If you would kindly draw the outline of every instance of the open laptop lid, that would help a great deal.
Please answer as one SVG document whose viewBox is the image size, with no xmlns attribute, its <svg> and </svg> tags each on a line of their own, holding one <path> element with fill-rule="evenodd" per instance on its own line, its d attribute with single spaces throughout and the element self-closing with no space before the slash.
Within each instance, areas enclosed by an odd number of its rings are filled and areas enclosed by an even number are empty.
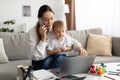
<svg viewBox="0 0 120 80">
<path fill-rule="evenodd" d="M 94 61 L 95 57 L 95 55 L 90 55 L 86 56 L 81 56 L 71 57 L 67 57 L 63 60 L 60 70 L 60 74 L 58 75 L 72 74 L 77 74 L 84 73 L 88 73 L 90 68 Z"/>
</svg>

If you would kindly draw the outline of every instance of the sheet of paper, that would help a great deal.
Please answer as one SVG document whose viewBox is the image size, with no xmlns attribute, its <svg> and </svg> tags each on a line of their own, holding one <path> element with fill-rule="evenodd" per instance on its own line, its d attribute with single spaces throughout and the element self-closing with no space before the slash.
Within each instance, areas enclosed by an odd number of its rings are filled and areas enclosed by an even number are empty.
<svg viewBox="0 0 120 80">
<path fill-rule="evenodd" d="M 33 77 L 35 77 L 37 79 L 48 79 L 57 78 L 57 76 L 56 76 L 51 72 L 47 70 L 41 69 L 43 70 L 37 70 L 32 72 Z"/>
</svg>

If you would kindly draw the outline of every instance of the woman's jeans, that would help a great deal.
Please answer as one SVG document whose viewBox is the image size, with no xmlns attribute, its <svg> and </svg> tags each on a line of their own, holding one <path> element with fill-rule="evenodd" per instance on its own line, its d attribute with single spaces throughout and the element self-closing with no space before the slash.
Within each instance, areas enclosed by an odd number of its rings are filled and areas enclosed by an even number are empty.
<svg viewBox="0 0 120 80">
<path fill-rule="evenodd" d="M 33 70 L 44 69 L 48 70 L 46 69 L 56 68 L 60 68 L 61 64 L 63 60 L 66 56 L 66 54 L 54 54 L 56 55 L 51 55 L 47 57 L 43 60 L 37 61 L 32 60 L 32 64 Z"/>
</svg>

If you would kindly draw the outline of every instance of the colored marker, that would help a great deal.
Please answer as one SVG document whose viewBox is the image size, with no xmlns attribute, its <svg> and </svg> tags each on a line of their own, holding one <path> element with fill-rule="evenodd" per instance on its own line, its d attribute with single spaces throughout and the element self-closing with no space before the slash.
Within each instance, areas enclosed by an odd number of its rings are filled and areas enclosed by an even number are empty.
<svg viewBox="0 0 120 80">
<path fill-rule="evenodd" d="M 105 75 L 104 77 L 105 77 L 111 80 L 115 80 L 115 79 Z"/>
</svg>

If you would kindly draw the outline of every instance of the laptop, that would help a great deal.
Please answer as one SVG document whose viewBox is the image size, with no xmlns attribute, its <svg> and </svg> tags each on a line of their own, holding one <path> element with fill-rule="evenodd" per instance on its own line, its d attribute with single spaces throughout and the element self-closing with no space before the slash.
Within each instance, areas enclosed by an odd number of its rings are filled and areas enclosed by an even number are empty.
<svg viewBox="0 0 120 80">
<path fill-rule="evenodd" d="M 60 76 L 72 74 L 88 73 L 90 68 L 94 61 L 95 57 L 95 55 L 90 55 L 86 56 L 78 56 L 68 57 L 64 58 L 63 63 L 62 61 L 61 67 L 57 72 L 57 76 Z"/>
</svg>

